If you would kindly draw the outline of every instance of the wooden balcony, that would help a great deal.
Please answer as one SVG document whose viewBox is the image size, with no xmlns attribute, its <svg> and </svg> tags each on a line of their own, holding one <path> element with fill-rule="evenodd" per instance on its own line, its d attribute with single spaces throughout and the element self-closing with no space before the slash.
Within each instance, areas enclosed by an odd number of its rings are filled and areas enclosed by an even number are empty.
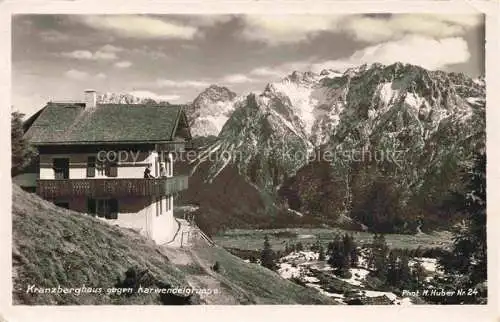
<svg viewBox="0 0 500 322">
<path fill-rule="evenodd" d="M 188 189 L 188 176 L 181 176 L 166 178 L 156 178 L 152 179 L 132 178 L 116 178 L 94 179 L 73 179 L 51 180 L 37 180 L 37 194 L 46 199 L 67 198 L 82 196 L 94 198 L 109 197 L 154 196 L 160 196 L 169 195 L 184 190 Z"/>
</svg>

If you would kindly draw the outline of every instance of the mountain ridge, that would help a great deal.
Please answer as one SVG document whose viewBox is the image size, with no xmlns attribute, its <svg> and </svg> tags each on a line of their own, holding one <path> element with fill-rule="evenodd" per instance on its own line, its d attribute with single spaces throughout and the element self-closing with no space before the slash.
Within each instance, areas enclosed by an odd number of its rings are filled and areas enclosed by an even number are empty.
<svg viewBox="0 0 500 322">
<path fill-rule="evenodd" d="M 217 177 L 242 176 L 236 185 L 259 199 L 259 207 L 242 207 L 257 213 L 292 214 L 299 213 L 331 218 L 341 216 L 354 217 L 364 226 L 374 226 L 363 207 L 373 207 L 360 196 L 377 191 L 392 194 L 387 200 L 394 200 L 398 209 L 391 212 L 441 213 L 430 221 L 438 222 L 443 211 L 441 204 L 451 190 L 460 189 L 462 183 L 455 179 L 467 166 L 473 151 L 484 145 L 485 130 L 485 87 L 484 78 L 473 79 L 462 74 L 432 71 L 414 65 L 398 63 L 387 65 L 375 63 L 351 68 L 343 72 L 324 70 L 319 73 L 293 71 L 278 81 L 267 84 L 262 92 L 239 96 L 225 87 L 213 85 L 202 91 L 187 109 L 194 135 L 204 145 L 198 147 L 198 157 L 189 165 L 195 183 L 186 195 L 185 202 L 210 205 L 209 213 L 219 207 L 206 200 L 207 189 L 215 189 L 214 193 L 226 200 L 230 199 L 239 200 L 236 190 L 218 187 Z M 415 227 L 417 215 L 404 215 L 400 225 Z M 239 215 L 245 217 L 244 212 L 234 209 Z M 335 201 L 328 201 L 328 196 L 335 196 Z M 320 178 L 326 176 L 331 179 L 326 181 Z M 331 160 L 322 160 L 329 155 Z"/>
<path fill-rule="evenodd" d="M 294 177 L 298 170 L 308 164 L 310 156 L 332 154 L 336 157 L 329 163 L 333 181 L 344 183 L 334 185 L 336 189 L 346 190 L 345 196 L 334 209 L 350 212 L 352 207 L 349 195 L 353 193 L 350 181 L 363 185 L 359 180 L 365 175 L 398 179 L 401 183 L 387 183 L 391 191 L 401 191 L 402 208 L 421 199 L 427 204 L 432 204 L 426 194 L 435 194 L 431 199 L 438 199 L 450 189 L 459 189 L 460 183 L 451 179 L 462 170 L 476 148 L 481 145 L 485 134 L 485 92 L 484 83 L 461 74 L 427 70 L 415 65 L 397 63 L 390 65 L 372 64 L 346 70 L 342 75 L 328 70 L 319 74 L 294 72 L 277 82 L 268 84 L 261 94 L 251 94 L 239 102 L 215 141 L 201 152 L 194 170 L 207 161 L 210 169 L 202 175 L 210 183 L 230 165 L 251 184 L 263 191 L 274 206 L 283 208 L 291 200 L 282 200 L 283 195 L 280 191 L 289 178 Z M 380 152 L 397 154 L 402 160 L 367 160 L 352 162 L 355 155 L 380 155 Z M 318 214 L 326 210 L 299 208 L 289 210 Z M 321 190 L 308 197 L 312 201 Z M 445 178 L 444 183 L 436 182 L 436 178 Z M 367 215 L 357 214 L 365 220 Z M 303 180 L 315 181 L 310 177 Z"/>
</svg>

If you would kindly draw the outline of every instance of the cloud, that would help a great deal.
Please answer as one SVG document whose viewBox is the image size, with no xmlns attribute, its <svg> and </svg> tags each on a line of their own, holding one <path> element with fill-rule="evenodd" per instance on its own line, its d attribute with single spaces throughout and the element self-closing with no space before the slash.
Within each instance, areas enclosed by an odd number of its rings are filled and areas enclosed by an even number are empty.
<svg viewBox="0 0 500 322">
<path fill-rule="evenodd" d="M 111 45 L 112 44 L 106 44 L 100 48 L 100 51 L 105 52 L 109 52 L 109 53 L 113 52 L 114 53 L 123 51 L 123 48 Z"/>
<path fill-rule="evenodd" d="M 163 79 L 159 79 L 155 82 L 157 86 L 163 88 L 205 88 L 213 84 L 219 84 L 223 83 L 230 84 L 239 84 L 250 83 L 259 81 L 244 74 L 238 73 L 236 74 L 231 74 L 219 77 L 207 78 L 200 80 L 179 80 Z"/>
<path fill-rule="evenodd" d="M 314 60 L 310 59 L 310 60 L 288 62 L 274 66 L 265 66 L 256 68 L 250 71 L 249 74 L 255 77 L 264 79 L 275 78 L 281 78 L 289 74 L 293 71 L 310 71 L 315 64 Z"/>
<path fill-rule="evenodd" d="M 255 80 L 243 74 L 232 74 L 230 75 L 224 76 L 220 81 L 220 82 L 225 83 L 237 84 L 254 82 Z"/>
<path fill-rule="evenodd" d="M 480 15 L 450 15 L 418 14 L 395 14 L 388 18 L 384 18 L 369 16 L 354 16 L 345 20 L 343 24 L 339 25 L 340 28 L 353 36 L 356 40 L 373 43 L 384 41 L 400 39 L 408 35 L 418 35 L 439 38 L 444 38 L 462 35 L 466 33 L 467 29 L 477 26 L 483 21 Z"/>
<path fill-rule="evenodd" d="M 140 38 L 153 39 L 157 38 L 162 39 L 170 38 L 177 39 L 192 39 L 195 35 L 197 31 L 197 28 L 163 20 L 158 18 L 140 15 L 98 15 L 96 16 L 85 16 L 80 20 L 85 24 L 95 29 L 111 31 L 117 35 L 125 37 Z"/>
<path fill-rule="evenodd" d="M 281 70 L 277 68 L 269 67 L 261 67 L 251 70 L 250 73 L 251 75 L 259 77 L 268 77 L 281 76 L 283 75 Z"/>
<path fill-rule="evenodd" d="M 192 26 L 207 27 L 213 26 L 219 24 L 223 24 L 228 22 L 234 19 L 234 15 L 228 14 L 194 14 L 196 15 L 191 15 L 186 18 L 187 23 Z"/>
<path fill-rule="evenodd" d="M 153 92 L 144 90 L 145 91 L 133 91 L 129 93 L 132 95 L 141 98 L 148 98 L 152 99 L 156 101 L 175 101 L 180 99 L 180 96 L 175 94 L 167 95 L 159 95 Z"/>
<path fill-rule="evenodd" d="M 440 38 L 444 38 L 463 35 L 467 30 L 483 23 L 482 15 L 446 15 L 424 14 L 394 14 L 388 17 L 380 15 L 270 15 L 251 15 L 243 17 L 244 25 L 242 36 L 248 40 L 255 40 L 264 42 L 270 45 L 276 45 L 301 42 L 322 32 L 339 33 L 347 33 L 359 41 L 371 43 L 401 39 L 408 35 L 417 35 Z"/>
<path fill-rule="evenodd" d="M 158 79 L 156 83 L 160 87 L 182 88 L 187 88 L 198 87 L 200 88 L 207 87 L 211 84 L 210 83 L 203 81 L 183 80 L 179 81 L 166 79 Z"/>
<path fill-rule="evenodd" d="M 314 34 L 323 31 L 330 31 L 336 29 L 336 24 L 342 19 L 341 16 L 329 15 L 288 15 L 250 15 L 244 17 L 245 26 L 241 35 L 250 40 L 262 41 L 271 44 L 293 43 L 302 41 Z"/>
<path fill-rule="evenodd" d="M 349 68 L 358 66 L 363 64 L 380 63 L 387 65 L 399 62 L 417 65 L 432 70 L 440 70 L 444 69 L 449 65 L 467 62 L 470 57 L 469 49 L 466 41 L 459 37 L 453 37 L 437 39 L 420 36 L 410 35 L 399 40 L 384 42 L 376 45 L 372 45 L 356 51 L 350 56 L 342 59 L 317 61 L 312 59 L 301 61 L 289 62 L 274 66 L 262 66 L 249 71 L 248 74 L 263 81 L 269 81 L 283 78 L 295 70 L 304 72 L 308 70 L 319 74 L 322 70 L 329 69 L 337 70 L 342 72 Z"/>
<path fill-rule="evenodd" d="M 117 68 L 121 68 L 123 69 L 131 67 L 133 65 L 132 62 L 128 61 L 119 61 L 121 62 L 117 62 L 113 65 Z"/>
<path fill-rule="evenodd" d="M 71 79 L 76 80 L 83 80 L 88 78 L 89 76 L 90 75 L 86 72 L 74 69 L 71 69 L 65 72 L 65 76 Z"/>
<path fill-rule="evenodd" d="M 71 38 L 67 35 L 59 31 L 55 30 L 44 30 L 46 31 L 41 31 L 39 34 L 40 39 L 45 42 L 53 43 L 57 43 L 64 42 L 70 39 Z"/>
<path fill-rule="evenodd" d="M 445 68 L 448 65 L 467 62 L 470 58 L 470 54 L 466 40 L 459 37 L 453 37 L 441 39 L 435 39 L 418 36 L 407 36 L 400 40 L 383 43 L 368 47 L 357 51 L 346 61 L 337 61 L 338 64 L 350 65 L 357 65 L 365 63 L 370 63 L 379 62 L 383 64 L 391 64 L 399 61 L 400 62 L 417 65 L 432 70 Z"/>
<path fill-rule="evenodd" d="M 99 50 L 95 52 L 92 52 L 88 50 L 74 50 L 76 51 L 69 52 L 65 52 L 61 53 L 61 56 L 74 59 L 85 60 L 114 60 L 118 58 L 116 54 L 113 52 Z"/>
<path fill-rule="evenodd" d="M 96 76 L 97 78 L 102 79 L 106 79 L 107 77 L 107 75 L 103 73 L 98 73 Z"/>
<path fill-rule="evenodd" d="M 145 46 L 130 48 L 132 49 L 127 49 L 128 54 L 135 54 L 137 55 L 144 56 L 148 59 L 160 60 L 161 59 L 163 60 L 170 59 L 170 56 L 166 54 L 164 50 L 160 50 L 144 45 Z M 144 60 L 144 57 L 139 58 Z"/>
</svg>

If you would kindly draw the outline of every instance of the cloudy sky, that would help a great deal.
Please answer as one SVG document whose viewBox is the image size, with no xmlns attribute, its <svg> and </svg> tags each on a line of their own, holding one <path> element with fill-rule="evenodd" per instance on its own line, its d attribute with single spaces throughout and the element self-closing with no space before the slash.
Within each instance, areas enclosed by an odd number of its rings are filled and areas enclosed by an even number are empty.
<svg viewBox="0 0 500 322">
<path fill-rule="evenodd" d="M 19 15 L 12 18 L 12 49 L 13 107 L 29 115 L 38 110 L 49 100 L 79 100 L 83 98 L 83 89 L 93 88 L 100 92 L 131 93 L 140 96 L 166 99 L 174 103 L 190 102 L 207 86 L 214 83 L 226 86 L 239 94 L 262 90 L 266 83 L 278 80 L 295 70 L 318 72 L 325 68 L 343 70 L 349 67 L 372 62 L 387 64 L 399 61 L 420 65 L 431 70 L 437 69 L 464 73 L 474 77 L 484 73 L 484 21 L 481 15 L 450 15 L 446 16 L 406 14 L 385 15 L 328 15 L 320 16 L 306 15 L 258 16 L 236 15 Z"/>
</svg>

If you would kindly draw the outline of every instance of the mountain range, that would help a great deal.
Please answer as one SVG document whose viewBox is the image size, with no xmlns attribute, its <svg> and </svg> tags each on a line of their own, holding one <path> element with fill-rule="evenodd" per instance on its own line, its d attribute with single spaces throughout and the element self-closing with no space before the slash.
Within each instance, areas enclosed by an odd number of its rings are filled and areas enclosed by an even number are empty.
<svg viewBox="0 0 500 322">
<path fill-rule="evenodd" d="M 217 222 L 218 226 L 266 225 L 315 219 L 315 223 L 328 223 L 348 218 L 374 230 L 404 230 L 449 219 L 453 212 L 444 204 L 462 185 L 461 176 L 466 170 L 475 151 L 485 147 L 485 84 L 483 78 L 473 79 L 462 74 L 428 70 L 414 65 L 396 63 L 388 66 L 380 64 L 364 65 L 341 72 L 326 69 L 320 73 L 294 71 L 277 82 L 268 84 L 261 93 L 238 96 L 225 87 L 211 85 L 186 108 L 195 141 L 200 142 L 198 158 L 185 166 L 192 174 L 189 190 L 181 196 L 184 202 L 199 205 L 199 215 L 207 222 Z"/>
</svg>

